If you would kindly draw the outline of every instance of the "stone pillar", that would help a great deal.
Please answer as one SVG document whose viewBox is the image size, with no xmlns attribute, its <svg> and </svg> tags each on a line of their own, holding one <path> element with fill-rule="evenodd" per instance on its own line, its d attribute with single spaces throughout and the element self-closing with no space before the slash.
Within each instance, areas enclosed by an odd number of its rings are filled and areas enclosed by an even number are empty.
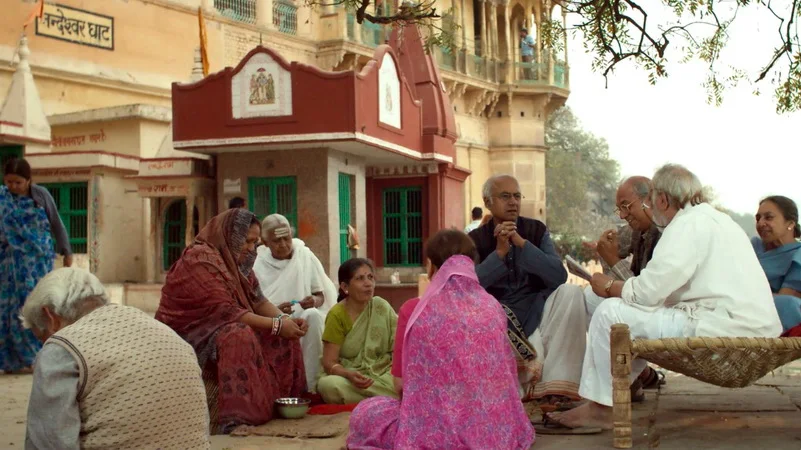
<svg viewBox="0 0 801 450">
<path fill-rule="evenodd" d="M 186 199 L 186 219 L 185 240 L 185 244 L 187 247 L 192 244 L 195 236 L 193 228 L 193 223 L 194 211 L 195 203 L 194 188 L 190 188 L 189 192 L 190 192 Z"/>
<path fill-rule="evenodd" d="M 273 0 L 256 0 L 255 8 L 256 16 L 256 25 L 260 27 L 268 28 L 273 29 L 273 19 L 272 15 L 273 4 Z"/>
<path fill-rule="evenodd" d="M 490 39 L 491 45 L 491 54 L 493 59 L 498 59 L 498 41 L 497 18 L 497 6 L 494 1 L 490 3 L 490 25 L 488 28 L 491 35 Z"/>
<path fill-rule="evenodd" d="M 461 36 L 462 40 L 461 45 L 463 49 L 466 45 L 467 39 L 466 35 L 465 18 L 465 0 L 461 0 L 460 7 L 460 16 Z"/>
<path fill-rule="evenodd" d="M 480 31 L 480 36 L 481 48 L 479 54 L 480 56 L 485 57 L 487 56 L 487 47 L 488 49 L 487 40 L 487 35 L 488 35 L 486 27 L 487 22 L 486 13 L 486 5 L 485 0 L 479 0 L 479 4 L 481 9 L 480 16 L 482 27 Z"/>
<path fill-rule="evenodd" d="M 148 283 L 154 283 L 156 279 L 157 256 L 156 223 L 156 218 L 158 217 L 157 204 L 158 200 L 146 196 L 143 200 L 143 212 L 142 219 L 143 241 L 145 248 L 145 281 Z"/>
<path fill-rule="evenodd" d="M 511 82 L 512 78 L 511 74 L 515 73 L 515 57 L 511 41 L 511 7 L 508 3 L 504 11 L 504 15 L 506 27 L 506 37 L 505 41 L 506 49 L 506 77 L 507 83 Z"/>
</svg>

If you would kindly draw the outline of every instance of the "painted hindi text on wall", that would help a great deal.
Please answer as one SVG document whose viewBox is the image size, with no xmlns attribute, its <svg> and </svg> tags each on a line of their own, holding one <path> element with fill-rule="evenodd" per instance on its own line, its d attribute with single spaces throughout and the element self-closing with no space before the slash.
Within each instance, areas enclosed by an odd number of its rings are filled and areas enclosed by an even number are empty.
<svg viewBox="0 0 801 450">
<path fill-rule="evenodd" d="M 65 41 L 113 51 L 114 47 L 114 18 L 109 16 L 94 13 L 79 9 L 57 4 L 44 3 L 42 17 L 36 21 L 35 34 Z"/>
</svg>

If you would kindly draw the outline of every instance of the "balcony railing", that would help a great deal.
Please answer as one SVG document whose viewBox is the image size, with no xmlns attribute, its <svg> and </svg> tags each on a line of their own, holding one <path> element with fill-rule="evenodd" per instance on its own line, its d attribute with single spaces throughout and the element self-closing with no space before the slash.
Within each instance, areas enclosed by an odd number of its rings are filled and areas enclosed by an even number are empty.
<svg viewBox="0 0 801 450">
<path fill-rule="evenodd" d="M 254 24 L 256 21 L 256 15 L 255 0 L 214 0 L 213 4 L 215 9 L 224 17 L 237 21 L 250 24 Z"/>
<path fill-rule="evenodd" d="M 478 78 L 487 79 L 487 66 L 486 61 L 484 57 L 474 55 L 472 58 L 473 63 L 469 70 L 470 74 Z"/>
<path fill-rule="evenodd" d="M 456 66 L 457 60 L 456 56 L 453 50 L 447 47 L 440 47 L 438 54 L 438 64 L 441 68 L 452 71 L 456 71 Z"/>
<path fill-rule="evenodd" d="M 546 55 L 544 62 L 518 62 L 488 58 L 475 54 L 476 48 L 480 53 L 481 45 L 480 40 L 467 41 L 463 48 L 438 47 L 433 50 L 437 64 L 441 69 L 460 74 L 489 83 L 529 86 L 536 85 L 553 86 L 563 88 L 569 88 L 569 76 L 567 64 L 554 58 L 551 62 Z M 343 21 L 338 28 L 342 34 L 337 38 L 361 44 L 368 47 L 375 47 L 385 42 L 390 32 L 390 28 L 365 21 L 361 24 L 356 23 L 355 15 L 342 10 L 336 20 Z"/>
<path fill-rule="evenodd" d="M 283 33 L 294 35 L 297 33 L 297 7 L 293 4 L 281 1 L 273 4 L 273 23 L 276 29 Z"/>
</svg>

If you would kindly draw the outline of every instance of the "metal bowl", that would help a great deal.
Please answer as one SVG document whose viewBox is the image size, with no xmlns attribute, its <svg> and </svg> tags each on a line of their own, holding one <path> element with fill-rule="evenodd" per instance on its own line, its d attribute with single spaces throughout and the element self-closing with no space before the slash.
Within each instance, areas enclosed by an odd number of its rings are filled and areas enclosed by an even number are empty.
<svg viewBox="0 0 801 450">
<path fill-rule="evenodd" d="M 309 399 L 297 398 L 280 398 L 275 401 L 275 406 L 280 416 L 286 419 L 299 419 L 305 417 L 306 414 L 310 406 L 311 401 Z"/>
</svg>

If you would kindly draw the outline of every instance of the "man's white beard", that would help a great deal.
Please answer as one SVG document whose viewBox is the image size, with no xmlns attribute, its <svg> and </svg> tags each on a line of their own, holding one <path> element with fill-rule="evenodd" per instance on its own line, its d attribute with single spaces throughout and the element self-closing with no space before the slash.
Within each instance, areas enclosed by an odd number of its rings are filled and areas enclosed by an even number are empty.
<svg viewBox="0 0 801 450">
<path fill-rule="evenodd" d="M 657 227 L 661 234 L 664 228 L 668 226 L 670 221 L 664 216 L 661 212 L 654 208 L 652 208 L 652 221 Z"/>
</svg>

